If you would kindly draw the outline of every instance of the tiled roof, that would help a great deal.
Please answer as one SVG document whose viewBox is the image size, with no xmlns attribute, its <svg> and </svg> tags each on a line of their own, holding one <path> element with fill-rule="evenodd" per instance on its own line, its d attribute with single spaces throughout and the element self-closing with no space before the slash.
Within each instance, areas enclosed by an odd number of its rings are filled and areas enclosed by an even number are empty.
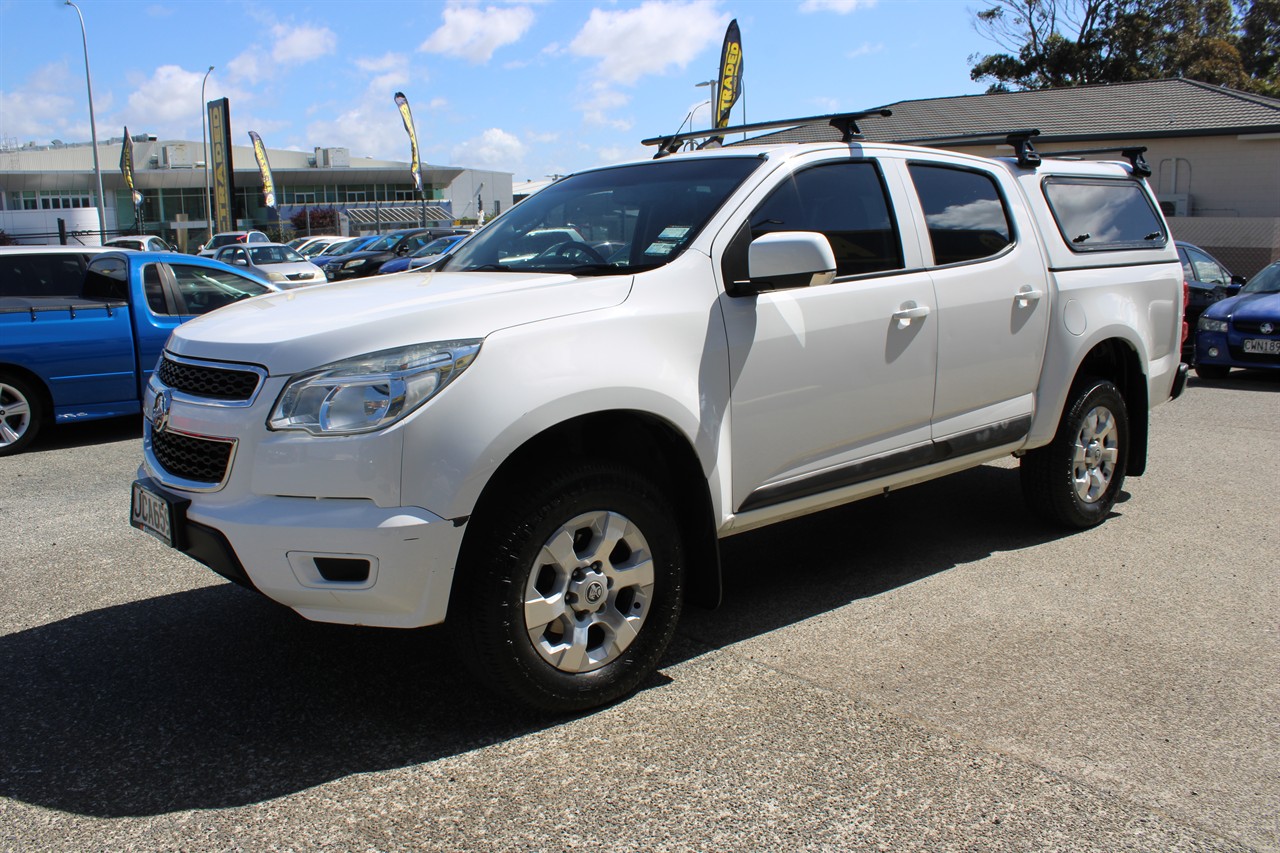
<svg viewBox="0 0 1280 853">
<path fill-rule="evenodd" d="M 1034 127 L 1042 132 L 1037 141 L 1091 140 L 1280 132 L 1280 101 L 1181 78 L 1125 83 L 904 101 L 885 105 L 894 113 L 889 117 L 871 117 L 858 122 L 868 141 L 907 141 L 959 135 L 1001 133 Z M 748 139 L 748 145 L 787 142 L 838 141 L 841 134 L 826 125 L 808 125 Z"/>
</svg>

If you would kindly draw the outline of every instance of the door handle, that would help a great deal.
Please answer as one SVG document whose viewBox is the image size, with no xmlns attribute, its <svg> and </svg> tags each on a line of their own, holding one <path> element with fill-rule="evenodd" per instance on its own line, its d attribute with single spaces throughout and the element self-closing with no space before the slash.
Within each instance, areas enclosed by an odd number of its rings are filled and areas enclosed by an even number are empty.
<svg viewBox="0 0 1280 853">
<path fill-rule="evenodd" d="M 927 316 L 930 312 L 930 307 L 918 305 L 914 300 L 908 300 L 901 305 L 898 311 L 894 312 L 892 316 L 897 322 L 897 329 L 904 329 L 908 327 L 913 319 L 918 319 Z"/>
<path fill-rule="evenodd" d="M 1029 307 L 1031 302 L 1038 302 L 1043 296 L 1043 292 L 1035 289 L 1030 285 L 1024 285 L 1018 290 L 1017 297 L 1017 301 L 1018 307 L 1023 308 Z"/>
</svg>

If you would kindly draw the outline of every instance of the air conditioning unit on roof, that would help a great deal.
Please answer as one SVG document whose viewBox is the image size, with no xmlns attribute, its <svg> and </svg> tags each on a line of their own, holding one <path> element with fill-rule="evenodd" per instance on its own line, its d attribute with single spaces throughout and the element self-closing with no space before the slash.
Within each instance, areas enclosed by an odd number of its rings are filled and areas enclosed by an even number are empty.
<svg viewBox="0 0 1280 853">
<path fill-rule="evenodd" d="M 1189 193 L 1165 193 L 1158 195 L 1158 201 L 1163 214 L 1167 217 L 1183 217 L 1190 216 L 1192 212 L 1192 200 Z"/>
</svg>

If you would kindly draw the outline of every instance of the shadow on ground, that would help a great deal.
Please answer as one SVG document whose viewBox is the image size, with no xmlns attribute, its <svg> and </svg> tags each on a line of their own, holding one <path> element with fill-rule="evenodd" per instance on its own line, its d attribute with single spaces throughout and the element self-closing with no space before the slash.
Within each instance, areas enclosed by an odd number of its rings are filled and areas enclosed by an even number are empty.
<svg viewBox="0 0 1280 853">
<path fill-rule="evenodd" d="M 1209 389 L 1217 387 L 1239 390 L 1280 392 L 1280 371 L 1275 370 L 1241 369 L 1233 369 L 1224 379 L 1204 379 L 1193 373 L 1188 381 L 1188 389 L 1201 388 Z"/>
<path fill-rule="evenodd" d="M 223 584 L 103 609 L 0 638 L 0 796 L 63 811 L 102 817 L 131 816 L 242 805 L 277 797 L 348 775 L 428 762 L 512 738 L 556 723 L 509 710 L 470 687 L 439 629 L 403 632 L 314 624 L 241 588 Z M 1016 470 L 985 467 L 898 493 L 726 540 L 725 546 L 726 604 L 718 611 L 689 610 L 665 665 L 870 597 L 1005 549 L 1024 548 L 1060 535 L 1033 522 L 1020 505 Z M 659 689 L 671 680 L 660 673 L 648 686 Z"/>
</svg>

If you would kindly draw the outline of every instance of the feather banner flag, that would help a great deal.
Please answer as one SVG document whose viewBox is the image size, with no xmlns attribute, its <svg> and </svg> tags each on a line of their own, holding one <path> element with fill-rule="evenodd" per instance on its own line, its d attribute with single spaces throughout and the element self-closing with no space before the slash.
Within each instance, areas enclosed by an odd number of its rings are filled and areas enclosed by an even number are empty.
<svg viewBox="0 0 1280 853">
<path fill-rule="evenodd" d="M 725 35 L 720 62 L 718 81 L 719 86 L 714 127 L 718 129 L 728 126 L 731 111 L 740 96 L 743 70 L 743 57 L 740 30 L 736 18 L 730 22 Z"/>
<path fill-rule="evenodd" d="M 135 209 L 142 205 L 143 195 L 135 186 L 134 177 L 134 156 L 133 143 L 126 126 L 124 130 L 124 137 L 120 161 L 120 169 L 125 182 L 131 193 L 132 201 Z"/>
<path fill-rule="evenodd" d="M 405 95 L 401 92 L 396 92 L 394 98 L 396 104 L 399 110 L 411 143 L 411 172 L 414 182 L 415 190 L 421 192 L 423 187 L 417 137 L 408 101 Z"/>
<path fill-rule="evenodd" d="M 259 135 L 253 131 L 248 131 L 263 184 L 264 203 L 267 208 L 276 209 L 276 196 L 273 179 L 265 147 Z"/>
</svg>

